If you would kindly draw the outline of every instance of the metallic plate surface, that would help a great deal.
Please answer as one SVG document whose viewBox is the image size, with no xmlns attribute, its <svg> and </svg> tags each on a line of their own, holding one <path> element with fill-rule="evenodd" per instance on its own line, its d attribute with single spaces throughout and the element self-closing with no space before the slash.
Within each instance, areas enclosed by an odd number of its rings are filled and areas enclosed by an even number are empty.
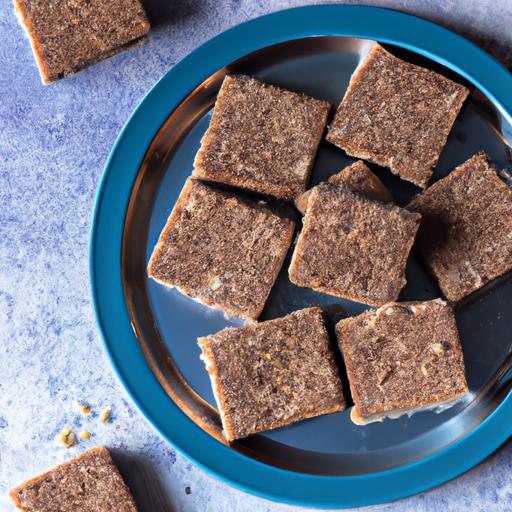
<svg viewBox="0 0 512 512">
<path fill-rule="evenodd" d="M 148 150 L 134 184 L 126 217 L 122 245 L 122 266 L 124 293 L 133 327 L 148 364 L 167 393 L 186 415 L 220 442 L 224 442 L 208 375 L 201 360 L 196 338 L 229 326 L 242 325 L 241 321 L 226 318 L 222 313 L 202 305 L 174 290 L 147 279 L 146 268 L 152 250 L 185 181 L 191 173 L 193 160 L 210 119 L 217 92 L 226 73 L 247 73 L 267 82 L 327 100 L 335 107 L 340 102 L 353 71 L 373 42 L 345 37 L 308 37 L 271 46 L 251 54 L 218 71 L 193 90 L 162 126 Z M 399 467 L 424 458 L 450 445 L 471 431 L 493 412 L 510 390 L 509 380 L 501 378 L 509 371 L 512 348 L 512 278 L 507 274 L 458 304 L 456 312 L 465 357 L 470 393 L 461 403 L 443 413 L 424 412 L 362 427 L 351 423 L 348 411 L 309 420 L 231 444 L 232 449 L 271 465 L 304 473 L 324 475 L 358 475 Z M 452 131 L 433 178 L 437 180 L 478 151 L 485 149 L 499 169 L 510 167 L 512 151 L 509 145 L 511 127 L 483 94 L 474 90 Z M 332 320 L 364 311 L 366 306 L 293 286 L 287 278 L 288 256 L 261 319 L 274 318 L 313 304 L 325 306 Z M 437 285 L 413 253 L 407 267 L 408 283 L 399 300 L 422 300 L 441 296 Z M 323 180 L 353 160 L 342 151 L 323 140 L 313 171 L 311 185 Z M 401 180 L 385 169 L 371 166 L 402 206 L 420 189 Z M 418 55 L 387 45 L 395 54 L 453 77 L 452 72 Z"/>
</svg>

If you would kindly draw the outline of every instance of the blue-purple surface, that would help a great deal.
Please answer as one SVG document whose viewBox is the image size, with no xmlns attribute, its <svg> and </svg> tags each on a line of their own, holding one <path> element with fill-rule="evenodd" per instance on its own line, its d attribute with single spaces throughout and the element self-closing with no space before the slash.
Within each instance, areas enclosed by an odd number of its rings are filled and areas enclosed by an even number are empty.
<svg viewBox="0 0 512 512">
<path fill-rule="evenodd" d="M 0 0 L 0 409 L 0 511 L 14 510 L 5 492 L 12 486 L 90 447 L 102 444 L 144 456 L 155 470 L 157 479 L 169 499 L 169 510 L 208 511 L 287 510 L 291 507 L 276 505 L 241 493 L 211 478 L 178 455 L 157 436 L 129 401 L 109 366 L 101 346 L 90 303 L 88 276 L 88 238 L 95 190 L 108 152 L 125 120 L 148 88 L 168 69 L 197 45 L 231 25 L 278 8 L 308 3 L 286 0 L 273 3 L 272 10 L 259 1 L 147 1 L 149 10 L 159 21 L 148 45 L 103 62 L 81 74 L 48 87 L 41 86 L 29 47 L 14 17 L 9 0 Z M 489 461 L 444 487 L 398 503 L 367 509 L 393 511 L 512 511 L 512 448 L 509 444 Z M 485 41 L 500 41 L 495 48 L 505 56 L 512 43 L 508 30 L 512 23 L 512 5 L 505 0 L 491 2 L 487 0 L 467 6 L 462 0 L 426 2 L 414 1 L 364 2 L 404 8 L 444 20 L 476 35 L 478 26 L 486 32 Z M 67 425 L 93 432 L 92 439 L 68 450 L 59 447 L 53 437 Z M 97 414 L 105 405 L 113 406 L 113 423 L 104 426 L 96 415 L 82 417 L 74 400 L 88 400 Z M 471 23 L 471 17 L 478 17 L 478 23 Z"/>
</svg>

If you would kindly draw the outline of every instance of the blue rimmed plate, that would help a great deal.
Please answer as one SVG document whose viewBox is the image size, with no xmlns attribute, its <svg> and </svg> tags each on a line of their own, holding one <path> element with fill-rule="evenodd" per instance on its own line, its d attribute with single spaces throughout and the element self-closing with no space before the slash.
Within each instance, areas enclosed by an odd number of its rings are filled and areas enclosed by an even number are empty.
<svg viewBox="0 0 512 512">
<path fill-rule="evenodd" d="M 295 9 L 266 16 L 231 29 L 198 48 L 163 77 L 146 96 L 125 126 L 110 155 L 97 196 L 91 242 L 91 281 L 97 317 L 110 358 L 120 378 L 143 413 L 168 441 L 200 466 L 240 488 L 271 499 L 320 507 L 348 507 L 392 500 L 435 486 L 469 469 L 498 447 L 512 432 L 512 402 L 507 362 L 512 348 L 510 307 L 512 296 L 512 281 L 505 277 L 458 306 L 457 312 L 471 392 L 464 402 L 440 415 L 426 412 L 407 418 L 361 427 L 351 424 L 347 412 L 314 419 L 227 446 L 223 441 L 208 377 L 200 360 L 195 338 L 237 323 L 147 279 L 145 269 L 152 247 L 188 175 L 224 74 L 239 71 L 338 104 L 354 69 L 373 41 L 384 43 L 403 57 L 469 82 L 476 88 L 458 120 L 435 173 L 435 180 L 479 150 L 487 151 L 499 167 L 510 165 L 509 137 L 512 112 L 512 76 L 484 52 L 461 37 L 424 20 L 393 11 L 362 6 L 328 5 Z M 264 318 L 280 316 L 300 307 L 317 304 L 356 313 L 364 309 L 361 305 L 298 289 L 288 282 L 285 270 L 280 276 L 264 312 Z M 408 284 L 401 299 L 422 299 L 437 296 L 438 289 L 413 256 L 408 264 Z M 339 170 L 349 160 L 343 152 L 325 143 L 321 147 L 312 178 L 314 183 Z M 418 191 L 383 169 L 374 169 L 401 204 Z"/>
</svg>

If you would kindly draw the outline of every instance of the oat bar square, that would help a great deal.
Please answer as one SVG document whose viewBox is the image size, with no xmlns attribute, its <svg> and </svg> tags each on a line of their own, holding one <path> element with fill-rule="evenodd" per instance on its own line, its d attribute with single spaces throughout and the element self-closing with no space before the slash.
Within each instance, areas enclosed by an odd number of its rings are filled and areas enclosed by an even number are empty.
<svg viewBox="0 0 512 512">
<path fill-rule="evenodd" d="M 400 291 L 406 282 L 405 275 L 406 262 L 419 225 L 421 216 L 398 207 L 371 200 L 346 188 L 324 183 L 314 188 L 309 198 L 306 213 L 289 269 L 290 280 L 297 285 L 366 304 L 380 305 L 397 299 Z"/>
<path fill-rule="evenodd" d="M 86 1 L 74 0 L 15 0 L 16 13 L 30 40 L 43 83 L 49 83 L 73 74 L 101 60 L 142 42 L 150 27 L 146 14 L 139 0 L 90 0 Z"/>
<path fill-rule="evenodd" d="M 337 336 L 344 355 L 354 406 L 351 412 L 351 420 L 360 425 L 382 420 L 387 417 L 394 419 L 403 415 L 430 409 L 440 411 L 456 403 L 468 390 L 462 352 L 456 323 L 452 308 L 440 299 L 424 302 L 390 303 L 376 310 L 368 311 L 358 316 L 342 320 L 336 326 Z"/>
<path fill-rule="evenodd" d="M 512 268 L 512 190 L 497 174 L 487 155 L 479 153 L 468 160 L 411 201 L 407 208 L 421 213 L 423 220 L 417 239 L 417 247 L 419 254 L 435 276 L 445 297 L 451 301 L 457 301 L 480 288 L 489 281 L 504 274 Z"/>
<path fill-rule="evenodd" d="M 345 167 L 339 172 L 329 177 L 327 182 L 332 184 L 345 186 L 369 198 L 386 203 L 393 203 L 394 199 L 389 191 L 375 174 L 369 169 L 365 163 L 360 160 Z M 295 203 L 298 210 L 304 214 L 307 208 L 307 203 L 312 190 L 311 188 L 296 198 Z"/>
<path fill-rule="evenodd" d="M 306 188 L 319 144 L 325 128 L 330 106 L 327 102 L 260 82 L 247 76 L 226 76 L 218 95 L 210 125 L 202 140 L 200 149 L 195 158 L 193 177 L 226 184 L 274 196 L 281 199 L 293 199 Z"/>
<path fill-rule="evenodd" d="M 327 136 L 327 140 L 344 150 L 351 156 L 365 159 L 386 167 L 402 178 L 424 188 L 427 184 L 437 163 L 455 120 L 469 92 L 466 88 L 432 71 L 397 58 L 380 46 L 375 45 L 353 75 Z"/>
<path fill-rule="evenodd" d="M 113 462 L 109 452 L 106 448 L 100 447 L 91 450 L 43 474 L 28 481 L 11 491 L 10 494 L 18 509 L 27 512 L 46 512 L 50 511 L 69 512 L 137 512 L 137 508 L 129 490 Z"/>
<path fill-rule="evenodd" d="M 284 317 L 241 328 L 229 328 L 198 340 L 206 367 L 209 374 L 221 417 L 226 438 L 231 441 L 256 433 L 278 428 L 307 418 L 340 411 L 346 408 L 340 379 L 329 344 L 327 333 L 321 308 L 308 308 L 290 314 Z"/>
<path fill-rule="evenodd" d="M 150 277 L 165 285 L 178 288 L 184 293 L 210 306 L 219 308 L 229 315 L 252 321 L 256 320 L 261 312 L 281 267 L 291 242 L 294 230 L 294 223 L 286 217 L 272 211 L 262 204 L 241 199 L 229 193 L 218 190 L 190 178 L 185 185 L 155 247 L 148 266 L 148 273 Z"/>
</svg>

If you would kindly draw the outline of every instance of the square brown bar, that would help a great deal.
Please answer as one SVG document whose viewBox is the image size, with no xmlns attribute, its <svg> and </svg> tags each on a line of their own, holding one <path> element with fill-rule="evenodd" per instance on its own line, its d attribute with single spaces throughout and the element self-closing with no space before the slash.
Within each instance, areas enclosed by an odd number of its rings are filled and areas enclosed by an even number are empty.
<svg viewBox="0 0 512 512">
<path fill-rule="evenodd" d="M 294 230 L 294 222 L 274 212 L 262 204 L 241 199 L 228 193 L 216 190 L 190 178 L 185 185 L 155 247 L 148 266 L 148 275 L 164 285 L 178 288 L 184 293 L 210 306 L 219 308 L 229 315 L 255 321 L 261 313 L 291 243 Z"/>
<path fill-rule="evenodd" d="M 344 355 L 354 406 L 351 412 L 352 422 L 361 425 L 382 420 L 387 417 L 394 419 L 406 414 L 410 415 L 423 410 L 434 409 L 439 412 L 451 406 L 468 391 L 463 358 L 455 317 L 450 306 L 440 299 L 424 302 L 390 303 L 376 310 L 368 311 L 358 316 L 342 320 L 336 326 L 338 338 Z"/>
<path fill-rule="evenodd" d="M 227 184 L 285 199 L 292 199 L 305 190 L 330 109 L 329 103 L 257 81 L 246 76 L 226 76 L 218 95 L 210 125 L 202 140 L 200 149 L 195 159 L 193 177 Z"/>
<path fill-rule="evenodd" d="M 129 490 L 113 462 L 109 452 L 106 448 L 100 447 L 84 453 L 77 457 L 43 474 L 28 481 L 11 491 L 10 494 L 18 509 L 27 512 L 47 512 L 51 511 L 68 512 L 137 512 L 137 508 Z"/>
<path fill-rule="evenodd" d="M 419 225 L 421 216 L 398 207 L 371 200 L 346 188 L 324 183 L 314 188 L 310 196 L 302 229 L 295 248 L 289 270 L 289 277 L 294 284 L 344 298 L 372 305 L 380 305 L 397 299 L 401 289 L 406 283 L 405 274 L 406 262 Z"/>
<path fill-rule="evenodd" d="M 386 203 L 393 203 L 394 199 L 388 189 L 382 183 L 376 175 L 369 169 L 365 163 L 359 160 L 345 167 L 339 172 L 329 177 L 327 182 L 336 185 L 342 185 L 369 198 Z M 295 203 L 298 210 L 304 214 L 307 208 L 307 203 L 312 190 L 311 188 L 296 198 Z"/>
<path fill-rule="evenodd" d="M 206 367 L 209 374 L 221 417 L 226 438 L 231 441 L 256 433 L 277 428 L 308 418 L 343 410 L 345 406 L 341 383 L 329 342 L 321 308 L 308 308 L 290 314 L 284 317 L 241 328 L 229 328 L 198 340 Z"/>
<path fill-rule="evenodd" d="M 437 279 L 443 294 L 451 301 L 457 301 L 480 288 L 489 281 L 504 274 L 512 268 L 512 189 L 498 177 L 496 171 L 484 153 L 478 153 L 410 202 L 407 208 L 422 213 L 423 220 L 417 239 L 418 252 Z"/>
<path fill-rule="evenodd" d="M 101 60 L 142 42 L 150 27 L 146 14 L 139 0 L 90 0 L 86 1 L 70 0 L 15 0 L 15 7 L 18 17 L 30 40 L 43 83 L 48 83 L 73 74 Z"/>
<path fill-rule="evenodd" d="M 327 140 L 345 150 L 349 155 L 371 161 L 388 168 L 403 179 L 425 188 L 437 163 L 455 120 L 469 92 L 466 88 L 434 72 L 397 58 L 376 44 L 353 75 L 327 136 Z"/>
</svg>

